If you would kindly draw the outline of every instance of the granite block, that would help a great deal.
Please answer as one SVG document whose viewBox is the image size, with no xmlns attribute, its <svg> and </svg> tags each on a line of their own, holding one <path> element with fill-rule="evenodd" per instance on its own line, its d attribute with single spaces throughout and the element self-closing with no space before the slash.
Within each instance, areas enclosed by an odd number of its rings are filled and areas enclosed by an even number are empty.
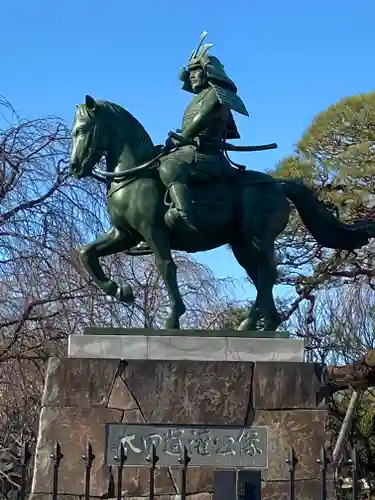
<svg viewBox="0 0 375 500">
<path fill-rule="evenodd" d="M 134 360 L 128 363 L 122 376 L 126 385 L 138 404 L 146 421 L 152 423 L 190 424 L 223 425 L 227 424 L 240 425 L 245 423 L 247 416 L 253 369 L 253 363 L 227 362 L 173 361 Z"/>
<path fill-rule="evenodd" d="M 302 362 L 304 358 L 304 341 L 297 339 L 258 338 L 254 339 L 248 338 L 227 338 L 227 354 L 226 359 L 229 361 L 275 361 Z"/>
<path fill-rule="evenodd" d="M 211 338 L 191 337 L 148 337 L 148 359 L 166 359 L 171 360 L 186 359 L 193 360 L 216 361 L 221 361 L 226 359 L 226 338 L 221 338 L 215 337 Z"/>
<path fill-rule="evenodd" d="M 267 469 L 262 472 L 262 478 L 268 481 L 287 481 L 289 476 L 288 467 L 285 461 L 293 447 L 298 458 L 295 473 L 296 479 L 320 479 L 320 469 L 316 459 L 320 457 L 321 446 L 327 443 L 328 436 L 326 432 L 326 425 L 328 414 L 327 410 L 256 410 L 252 421 L 253 425 L 263 425 L 269 427 L 268 442 L 269 460 Z"/>
<path fill-rule="evenodd" d="M 68 341 L 68 356 L 84 358 L 127 359 L 147 359 L 148 355 L 147 350 L 147 336 L 96 336 L 70 335 Z"/>
<path fill-rule="evenodd" d="M 34 474 L 32 488 L 32 493 L 51 493 L 53 480 L 53 463 L 54 445 L 59 442 L 63 456 L 59 469 L 59 493 L 64 494 L 82 495 L 84 491 L 85 462 L 82 458 L 87 448 L 87 443 L 90 442 L 95 456 L 92 466 L 91 485 L 91 495 L 101 497 L 108 491 L 109 477 L 108 469 L 104 464 L 105 437 L 104 426 L 105 422 L 121 422 L 122 415 L 121 411 L 98 407 L 94 408 L 75 408 L 67 407 L 57 408 L 45 407 L 41 410 L 36 451 Z"/>
<path fill-rule="evenodd" d="M 95 335 L 70 335 L 68 349 L 68 356 L 72 357 L 91 358 L 122 359 L 127 360 L 138 359 L 225 361 L 277 361 L 302 362 L 304 354 L 304 341 L 297 339 L 269 338 L 252 338 L 180 336 L 133 336 L 107 335 L 103 336 Z"/>
<path fill-rule="evenodd" d="M 60 358 L 50 358 L 48 361 L 42 400 L 42 406 L 57 407 L 67 406 L 74 407 L 87 408 L 99 406 L 103 407 L 107 406 L 111 395 L 116 378 L 121 368 L 121 364 L 120 360 L 111 359 L 104 362 L 100 359 Z"/>
<path fill-rule="evenodd" d="M 252 408 L 257 409 L 270 410 L 275 409 L 312 408 L 310 409 L 324 408 L 327 402 L 319 396 L 319 389 L 322 382 L 324 370 L 324 365 L 317 363 L 273 362 L 256 362 L 254 366 L 254 371 L 252 393 Z"/>
<path fill-rule="evenodd" d="M 290 487 L 288 481 L 277 481 L 273 482 L 269 482 L 262 484 L 261 496 L 262 500 L 290 500 Z M 299 500 L 317 500 L 322 498 L 321 493 L 321 484 L 319 480 L 299 480 L 295 482 L 295 497 Z M 337 500 L 337 495 L 336 497 L 333 481 L 327 481 L 327 493 L 326 500 Z"/>
</svg>

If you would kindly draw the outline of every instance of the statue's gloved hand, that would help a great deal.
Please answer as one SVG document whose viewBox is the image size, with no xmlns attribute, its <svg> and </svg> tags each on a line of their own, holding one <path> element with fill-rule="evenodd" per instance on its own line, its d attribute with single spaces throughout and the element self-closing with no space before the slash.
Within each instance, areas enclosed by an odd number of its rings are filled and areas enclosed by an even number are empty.
<svg viewBox="0 0 375 500">
<path fill-rule="evenodd" d="M 172 148 L 180 146 L 186 146 L 186 145 L 198 147 L 198 143 L 194 140 L 183 136 L 176 132 L 170 131 L 168 135 L 168 138 L 166 142 L 166 147 L 170 147 L 171 146 Z"/>
<path fill-rule="evenodd" d="M 165 143 L 165 148 L 166 150 L 170 150 L 175 148 L 179 146 L 180 146 L 180 141 L 174 138 L 170 137 L 168 137 Z"/>
</svg>

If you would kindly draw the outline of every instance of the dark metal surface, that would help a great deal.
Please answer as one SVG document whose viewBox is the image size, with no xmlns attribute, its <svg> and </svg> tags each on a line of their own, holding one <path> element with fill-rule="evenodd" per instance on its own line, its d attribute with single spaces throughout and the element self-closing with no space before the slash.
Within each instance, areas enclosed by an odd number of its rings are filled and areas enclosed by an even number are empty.
<svg viewBox="0 0 375 500">
<path fill-rule="evenodd" d="M 319 459 L 316 461 L 319 463 L 320 473 L 320 490 L 321 500 L 326 500 L 327 498 L 327 470 L 329 462 L 326 450 L 323 446 L 321 450 L 321 455 Z"/>
<path fill-rule="evenodd" d="M 236 470 L 221 470 L 223 469 L 214 471 L 213 497 L 212 500 L 221 500 L 224 498 L 227 500 L 237 500 L 237 474 Z"/>
<path fill-rule="evenodd" d="M 52 496 L 52 500 L 57 500 L 58 492 L 58 479 L 60 463 L 63 458 L 63 453 L 62 455 L 60 444 L 57 442 L 54 447 L 54 452 L 50 457 L 52 461 L 53 465 L 53 475 Z"/>
<path fill-rule="evenodd" d="M 289 500 L 296 500 L 295 481 L 295 474 L 296 466 L 298 462 L 298 460 L 296 456 L 294 448 L 292 447 L 289 451 L 288 457 L 287 457 L 285 461 L 288 466 L 289 476 Z"/>
<path fill-rule="evenodd" d="M 261 471 L 251 470 L 239 470 L 237 478 L 237 500 L 261 500 Z"/>
<path fill-rule="evenodd" d="M 84 460 L 85 464 L 85 480 L 84 485 L 85 483 L 84 498 L 86 500 L 90 500 L 90 488 L 91 478 L 92 464 L 95 457 L 90 443 L 87 443 L 86 453 L 82 455 L 82 459 Z"/>
</svg>

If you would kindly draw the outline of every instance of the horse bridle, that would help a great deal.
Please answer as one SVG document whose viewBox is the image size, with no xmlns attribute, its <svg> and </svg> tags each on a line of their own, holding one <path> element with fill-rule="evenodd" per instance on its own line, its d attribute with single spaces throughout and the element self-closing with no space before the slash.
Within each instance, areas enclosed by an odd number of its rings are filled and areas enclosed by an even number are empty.
<svg viewBox="0 0 375 500">
<path fill-rule="evenodd" d="M 90 159 L 95 159 L 95 165 L 103 155 L 104 157 L 108 149 L 104 148 L 98 147 L 97 143 L 99 134 L 98 133 L 98 127 L 95 123 L 92 127 L 91 134 L 92 134 L 91 143 L 88 149 L 88 153 L 86 157 L 83 161 L 79 172 L 74 172 L 77 176 L 85 172 L 85 167 Z M 98 180 L 101 180 L 92 172 L 88 175 L 91 176 Z"/>
</svg>

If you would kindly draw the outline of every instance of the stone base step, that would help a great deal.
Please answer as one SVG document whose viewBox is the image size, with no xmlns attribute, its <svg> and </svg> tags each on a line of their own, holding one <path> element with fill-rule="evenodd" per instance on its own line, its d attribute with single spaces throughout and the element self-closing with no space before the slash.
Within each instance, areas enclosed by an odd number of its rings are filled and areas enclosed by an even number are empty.
<svg viewBox="0 0 375 500">
<path fill-rule="evenodd" d="M 186 335 L 170 335 L 156 336 L 154 332 L 150 335 L 136 335 L 132 334 L 126 335 L 70 335 L 68 345 L 68 357 L 91 358 L 124 359 L 183 360 L 210 361 L 246 361 L 253 362 L 267 361 L 304 362 L 304 341 L 299 339 L 275 338 L 252 338 L 221 336 L 218 331 L 218 336 L 205 336 L 203 331 L 201 336 L 190 336 L 189 331 L 185 329 Z"/>
</svg>

